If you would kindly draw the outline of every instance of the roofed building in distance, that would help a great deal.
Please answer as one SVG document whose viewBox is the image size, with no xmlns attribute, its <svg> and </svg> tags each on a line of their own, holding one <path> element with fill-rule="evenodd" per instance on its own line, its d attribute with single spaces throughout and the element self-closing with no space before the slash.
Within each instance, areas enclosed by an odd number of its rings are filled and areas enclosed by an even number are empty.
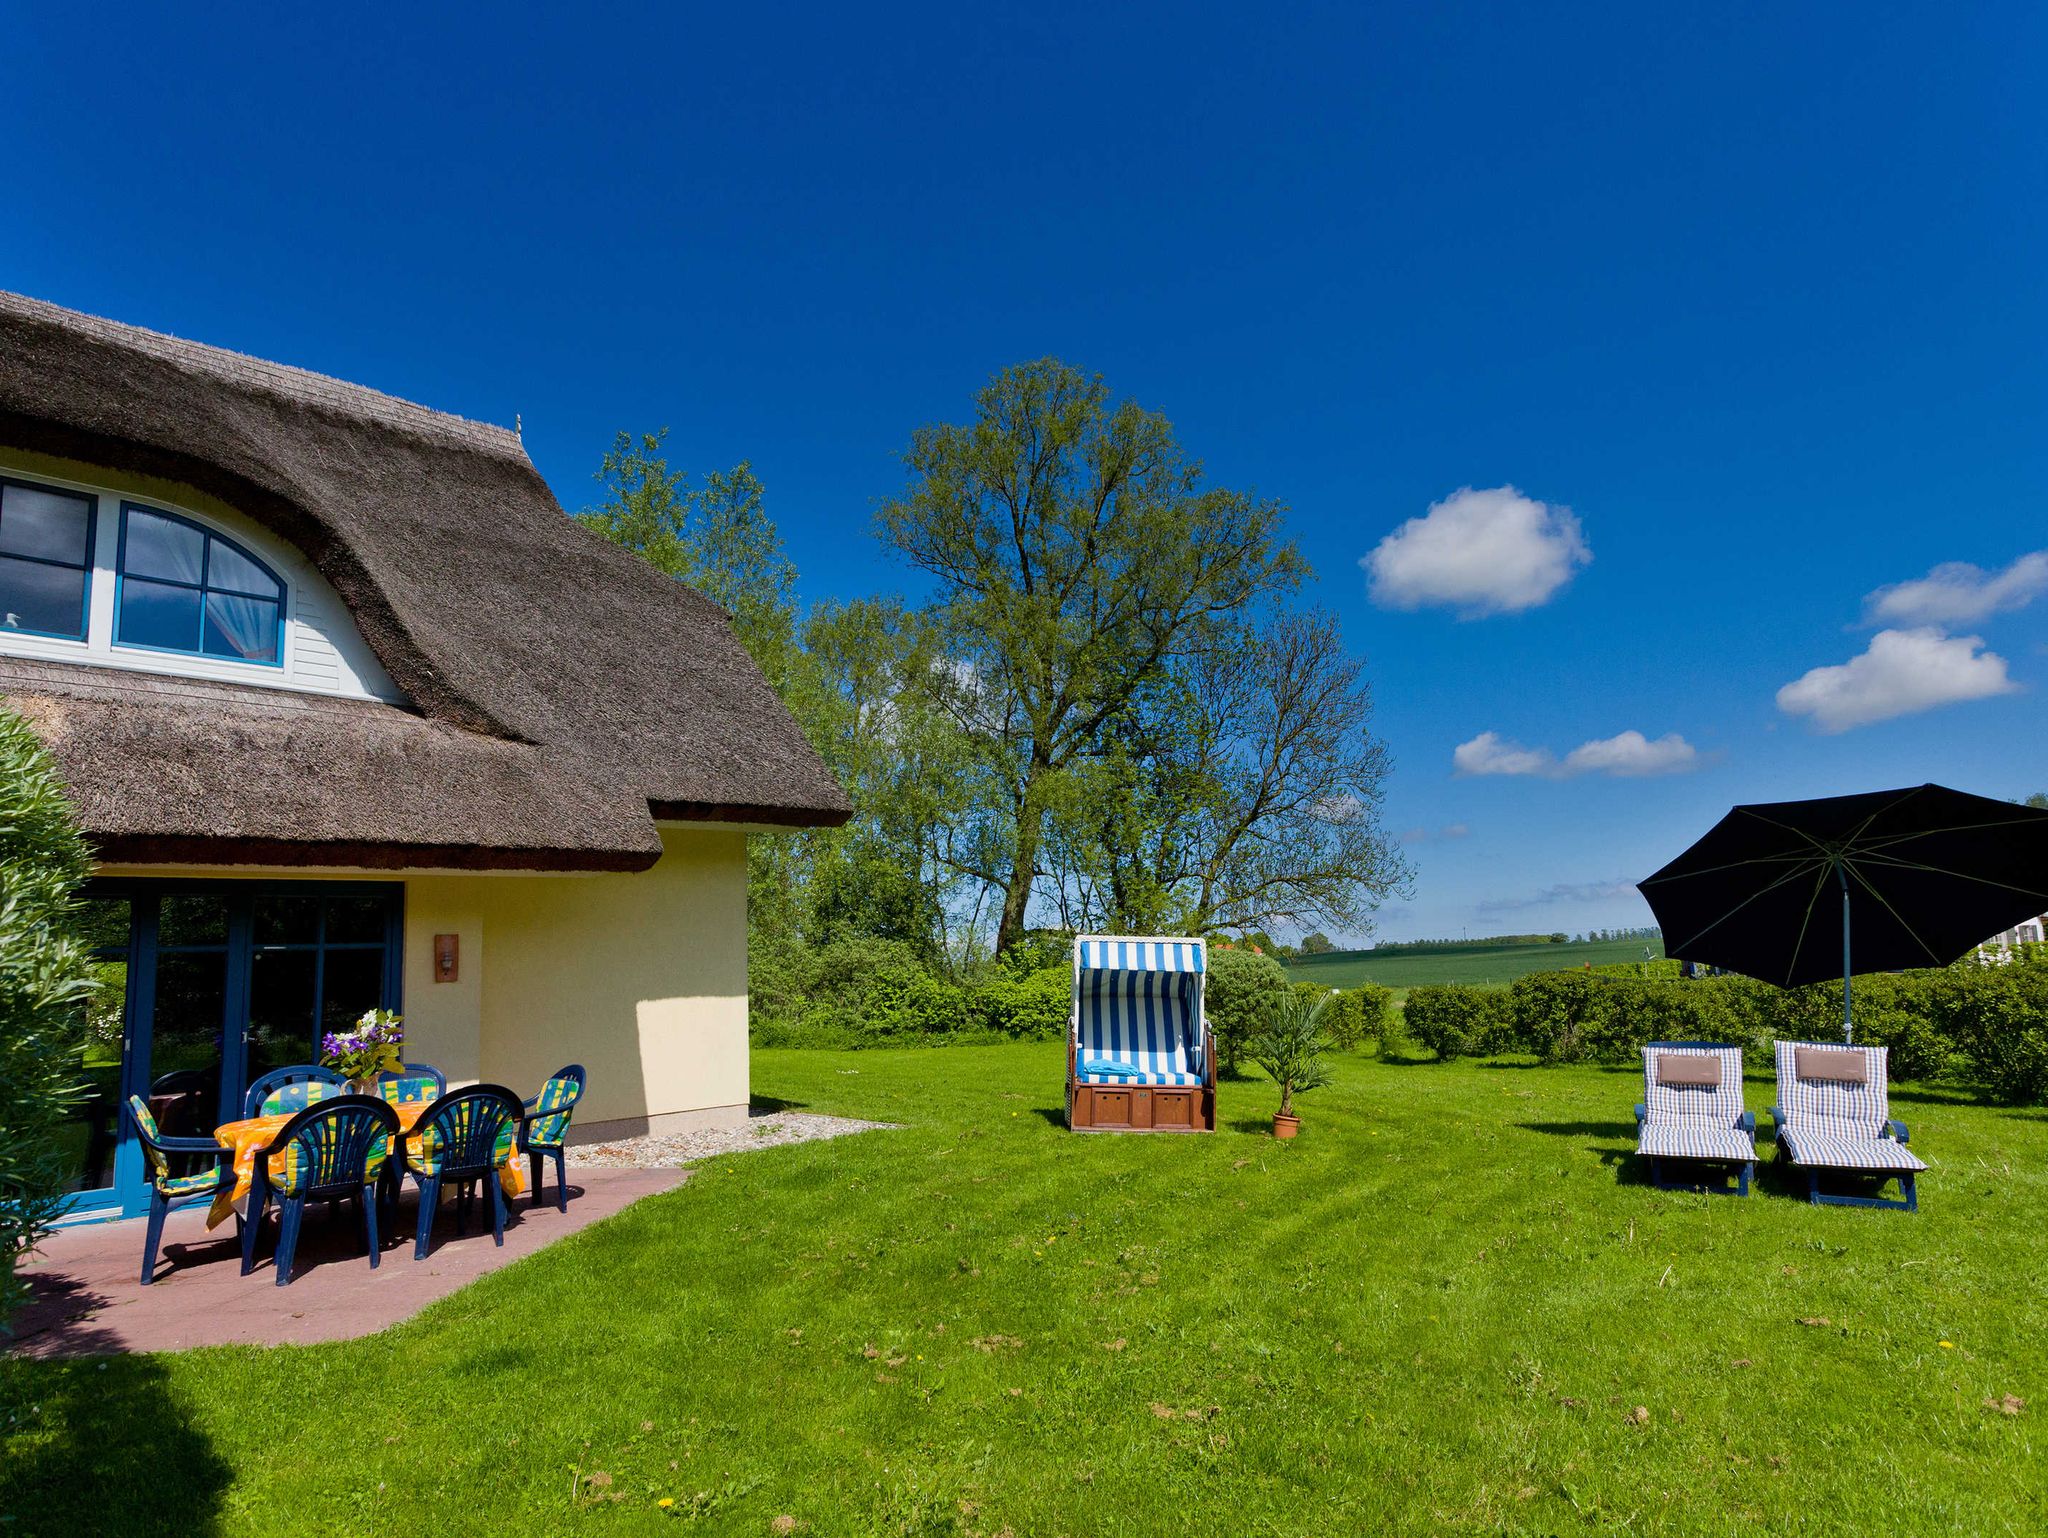
<svg viewBox="0 0 2048 1538">
<path fill-rule="evenodd" d="M 591 1138 L 740 1121 L 747 1107 L 746 847 L 750 837 L 845 820 L 849 804 L 713 603 L 566 517 L 511 431 L 461 419 L 336 380 L 0 293 L 0 693 L 51 748 L 100 863 L 87 914 L 119 1023 L 102 1022 L 83 1068 L 95 1089 L 76 1126 L 77 1204 L 117 1210 L 140 1199 L 142 1162 L 115 1110 L 131 1092 L 153 1099 L 178 1133 L 232 1118 L 247 1084 L 276 1065 L 317 1060 L 318 1037 L 378 1006 L 404 1014 L 406 1058 L 532 1094 L 553 1068 L 578 1060 L 590 1073 L 575 1130 Z"/>
</svg>

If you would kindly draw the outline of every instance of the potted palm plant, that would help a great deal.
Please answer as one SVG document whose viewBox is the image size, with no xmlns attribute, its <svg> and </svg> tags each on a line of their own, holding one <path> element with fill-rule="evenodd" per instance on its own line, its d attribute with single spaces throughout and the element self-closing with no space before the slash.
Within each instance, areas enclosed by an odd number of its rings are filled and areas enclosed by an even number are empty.
<svg viewBox="0 0 2048 1538">
<path fill-rule="evenodd" d="M 1330 1074 L 1321 1054 L 1327 1044 L 1322 1018 L 1330 996 L 1307 997 L 1292 989 L 1279 1003 L 1266 1029 L 1247 1044 L 1247 1054 L 1280 1086 L 1281 1100 L 1272 1125 L 1275 1138 L 1292 1139 L 1298 1131 L 1299 1119 L 1293 1112 L 1293 1095 L 1320 1087 L 1329 1082 Z"/>
</svg>

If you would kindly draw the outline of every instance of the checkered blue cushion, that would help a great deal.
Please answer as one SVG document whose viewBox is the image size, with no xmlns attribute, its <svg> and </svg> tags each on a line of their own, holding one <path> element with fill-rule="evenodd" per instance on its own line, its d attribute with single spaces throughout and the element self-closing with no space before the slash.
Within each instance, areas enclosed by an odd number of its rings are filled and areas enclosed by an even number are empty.
<svg viewBox="0 0 2048 1538">
<path fill-rule="evenodd" d="M 1658 1158 L 1686 1158 L 1748 1163 L 1756 1158 L 1752 1134 L 1736 1125 L 1744 1112 L 1741 1051 L 1734 1047 L 1677 1047 L 1654 1043 L 1643 1047 L 1646 1118 L 1639 1129 L 1638 1154 Z M 1671 1055 L 1710 1058 L 1719 1064 L 1718 1086 L 1671 1086 L 1658 1083 L 1658 1059 Z"/>
<path fill-rule="evenodd" d="M 1753 1139 L 1750 1133 L 1739 1128 L 1714 1126 L 1697 1117 L 1667 1122 L 1645 1122 L 1639 1133 L 1638 1154 L 1661 1158 L 1686 1158 L 1738 1162 L 1753 1162 L 1756 1157 Z"/>
<path fill-rule="evenodd" d="M 1927 1165 L 1896 1139 L 1878 1137 L 1850 1124 L 1810 1118 L 1803 1123 L 1781 1127 L 1778 1135 L 1794 1163 L 1828 1168 L 1914 1172 L 1926 1169 Z"/>
<path fill-rule="evenodd" d="M 1886 1048 L 1782 1041 L 1775 1043 L 1779 1107 L 1785 1117 L 1777 1136 L 1794 1163 L 1834 1168 L 1917 1172 L 1928 1167 L 1904 1145 L 1888 1136 L 1888 1054 Z M 1802 1080 L 1797 1073 L 1797 1051 L 1802 1047 L 1862 1053 L 1866 1060 L 1866 1083 L 1861 1085 L 1819 1080 Z"/>
<path fill-rule="evenodd" d="M 1732 1127 L 1744 1112 L 1741 1050 L 1735 1047 L 1675 1047 L 1653 1043 L 1642 1048 L 1645 1077 L 1645 1101 L 1649 1123 L 1698 1120 L 1722 1127 Z M 1658 1083 L 1657 1060 L 1667 1055 L 1716 1058 L 1721 1078 L 1718 1087 L 1669 1086 Z"/>
</svg>

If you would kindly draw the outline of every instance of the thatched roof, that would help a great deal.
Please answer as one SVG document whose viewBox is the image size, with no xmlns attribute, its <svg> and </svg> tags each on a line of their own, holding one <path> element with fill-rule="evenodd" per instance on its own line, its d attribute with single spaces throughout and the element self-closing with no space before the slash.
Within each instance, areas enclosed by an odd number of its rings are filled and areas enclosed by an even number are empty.
<svg viewBox="0 0 2048 1538">
<path fill-rule="evenodd" d="M 644 867 L 656 854 L 653 818 L 809 825 L 842 822 L 848 803 L 712 603 L 567 518 L 512 434 L 324 377 L 117 324 L 0 291 L 0 444 L 189 484 L 228 503 L 297 546 L 342 594 L 366 640 L 415 709 L 242 687 L 114 677 L 87 667 L 6 663 L 0 689 L 45 732 L 102 848 L 162 859 L 205 857 L 179 841 L 232 841 L 318 863 L 521 865 L 560 868 Z"/>
</svg>

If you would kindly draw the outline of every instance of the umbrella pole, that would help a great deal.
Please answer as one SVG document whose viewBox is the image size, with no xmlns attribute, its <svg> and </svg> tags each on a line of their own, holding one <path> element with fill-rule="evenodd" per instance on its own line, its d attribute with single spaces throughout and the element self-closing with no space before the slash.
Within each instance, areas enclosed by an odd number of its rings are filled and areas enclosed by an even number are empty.
<svg viewBox="0 0 2048 1538">
<path fill-rule="evenodd" d="M 1838 864 L 1837 870 L 1842 892 L 1842 940 L 1844 983 L 1844 1008 L 1843 1012 L 1845 1043 L 1853 1043 L 1853 1027 L 1851 1007 L 1850 893 L 1847 883 L 1845 865 Z"/>
</svg>

